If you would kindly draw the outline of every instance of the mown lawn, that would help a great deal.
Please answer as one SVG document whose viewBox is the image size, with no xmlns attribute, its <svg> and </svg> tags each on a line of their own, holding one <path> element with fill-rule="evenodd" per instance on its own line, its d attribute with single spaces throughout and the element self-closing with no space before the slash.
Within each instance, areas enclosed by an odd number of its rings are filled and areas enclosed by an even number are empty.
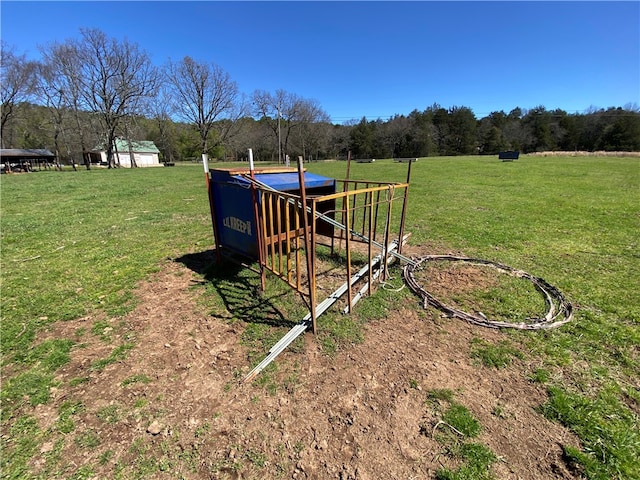
<svg viewBox="0 0 640 480">
<path fill-rule="evenodd" d="M 640 225 L 640 162 L 634 158 L 524 157 L 514 162 L 500 162 L 494 157 L 428 158 L 413 164 L 406 229 L 413 233 L 409 243 L 442 252 L 454 252 L 504 263 L 540 276 L 559 288 L 577 308 L 573 322 L 549 332 L 510 332 L 510 340 L 523 346 L 535 367 L 531 379 L 547 386 L 550 399 L 539 409 L 544 415 L 566 425 L 582 439 L 582 450 L 567 448 L 565 453 L 583 466 L 587 478 L 640 478 L 640 349 L 640 257 L 637 238 Z M 67 361 L 72 341 L 57 338 L 31 349 L 36 333 L 48 324 L 101 311 L 111 317 L 123 314 L 134 307 L 133 286 L 170 258 L 210 249 L 212 234 L 202 166 L 178 166 L 174 168 L 48 172 L 2 176 L 0 187 L 2 327 L 2 477 L 16 478 L 12 469 L 30 442 L 28 420 L 15 414 L 21 405 L 47 403 L 57 369 Z M 407 165 L 385 160 L 369 164 L 351 164 L 351 178 L 405 182 Z M 319 162 L 306 165 L 311 172 L 343 179 L 345 162 Z M 17 431 L 22 431 L 19 442 L 11 442 Z"/>
</svg>

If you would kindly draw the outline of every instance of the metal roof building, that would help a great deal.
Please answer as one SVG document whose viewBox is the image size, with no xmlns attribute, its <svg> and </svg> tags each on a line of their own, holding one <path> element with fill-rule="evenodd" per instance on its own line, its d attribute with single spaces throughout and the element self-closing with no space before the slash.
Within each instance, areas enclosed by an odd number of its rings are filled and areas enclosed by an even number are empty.
<svg viewBox="0 0 640 480">
<path fill-rule="evenodd" d="M 55 162 L 57 156 L 47 149 L 0 149 L 0 160 L 2 172 L 15 170 L 32 171 L 35 163 L 39 168 L 41 164 L 49 165 Z"/>
<path fill-rule="evenodd" d="M 138 167 L 161 166 L 159 159 L 159 150 L 155 145 L 153 141 L 131 141 L 121 138 L 117 138 L 114 143 L 113 152 L 116 162 L 122 167 L 131 168 L 131 163 L 130 152 L 133 153 L 135 163 Z M 105 145 L 98 145 L 90 153 L 92 163 L 96 163 L 107 164 L 107 154 Z"/>
</svg>

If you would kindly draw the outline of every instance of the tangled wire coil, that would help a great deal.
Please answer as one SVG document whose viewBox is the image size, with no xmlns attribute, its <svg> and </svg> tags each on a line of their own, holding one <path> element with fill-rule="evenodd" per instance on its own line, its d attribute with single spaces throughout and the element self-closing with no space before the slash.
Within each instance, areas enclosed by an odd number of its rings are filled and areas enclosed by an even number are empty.
<svg viewBox="0 0 640 480">
<path fill-rule="evenodd" d="M 448 255 L 427 255 L 414 260 L 403 268 L 403 276 L 406 283 L 411 290 L 422 299 L 424 308 L 430 304 L 451 317 L 455 317 L 476 325 L 492 328 L 513 328 L 525 330 L 535 330 L 555 328 L 570 321 L 573 315 L 573 307 L 558 289 L 541 278 L 533 276 L 523 271 L 499 263 L 486 260 Z M 444 304 L 419 285 L 413 274 L 421 265 L 431 261 L 453 261 L 490 266 L 516 277 L 529 280 L 543 294 L 548 313 L 543 317 L 531 319 L 527 322 L 513 323 L 489 320 L 483 315 L 473 315 L 463 311 Z"/>
</svg>

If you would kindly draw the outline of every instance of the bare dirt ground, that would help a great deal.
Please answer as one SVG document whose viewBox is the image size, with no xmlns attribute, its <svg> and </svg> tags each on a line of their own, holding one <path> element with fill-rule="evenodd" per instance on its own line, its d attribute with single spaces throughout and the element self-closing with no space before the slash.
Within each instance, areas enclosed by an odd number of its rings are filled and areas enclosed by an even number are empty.
<svg viewBox="0 0 640 480">
<path fill-rule="evenodd" d="M 561 444 L 579 445 L 576 439 L 564 428 L 547 420 L 534 410 L 546 400 L 545 388 L 526 379 L 528 366 L 517 360 L 505 369 L 489 369 L 475 363 L 469 354 L 471 338 L 497 343 L 505 334 L 425 313 L 411 306 L 367 325 L 364 342 L 342 350 L 332 357 L 325 355 L 313 335 L 307 332 L 302 351 L 285 351 L 276 361 L 276 394 L 259 385 L 240 382 L 249 369 L 246 348 L 240 344 L 245 323 L 211 317 L 196 300 L 202 290 L 191 288 L 202 278 L 180 262 L 167 262 L 160 272 L 138 287 L 139 306 L 124 318 L 109 320 L 103 336 L 112 336 L 109 344 L 89 332 L 97 317 L 56 323 L 40 338 L 64 337 L 77 339 L 70 363 L 63 367 L 58 378 L 62 386 L 52 392 L 52 400 L 32 411 L 42 428 L 52 427 L 64 402 L 82 402 L 84 409 L 72 417 L 76 426 L 59 455 L 68 472 L 91 464 L 95 478 L 114 478 L 117 472 L 141 471 L 143 460 L 151 458 L 159 465 L 143 478 L 253 478 L 430 479 L 440 467 L 456 468 L 455 461 L 435 438 L 439 417 L 427 399 L 429 390 L 452 389 L 456 401 L 467 407 L 483 427 L 477 441 L 490 448 L 498 457 L 491 470 L 497 479 L 568 479 L 581 478 L 563 459 Z M 108 357 L 114 347 L 130 338 L 134 346 L 123 359 L 100 370 L 90 370 L 91 362 Z M 50 442 L 42 445 L 41 455 L 33 459 L 32 468 L 37 474 L 54 445 Z M 98 446 L 83 448 L 87 432 L 99 438 Z M 120 473 L 121 478 L 132 478 L 131 474 Z"/>
</svg>

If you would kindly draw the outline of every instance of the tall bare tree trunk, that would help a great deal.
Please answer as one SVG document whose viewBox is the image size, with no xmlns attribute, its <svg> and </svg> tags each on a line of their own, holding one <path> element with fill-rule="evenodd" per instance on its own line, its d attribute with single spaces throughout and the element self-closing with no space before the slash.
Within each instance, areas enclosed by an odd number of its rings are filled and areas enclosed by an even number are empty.
<svg viewBox="0 0 640 480">
<path fill-rule="evenodd" d="M 128 122 L 126 119 L 124 122 L 124 128 L 125 138 L 127 142 L 131 168 L 137 168 L 137 164 L 135 160 L 132 143 L 130 136 L 129 125 L 128 127 Z"/>
</svg>

